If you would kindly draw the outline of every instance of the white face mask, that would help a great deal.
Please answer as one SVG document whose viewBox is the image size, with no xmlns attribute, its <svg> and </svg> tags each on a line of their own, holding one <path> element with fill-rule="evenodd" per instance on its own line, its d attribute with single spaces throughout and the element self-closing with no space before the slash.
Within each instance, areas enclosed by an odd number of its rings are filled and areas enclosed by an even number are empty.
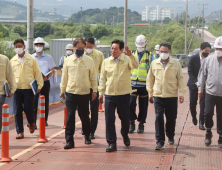
<svg viewBox="0 0 222 170">
<path fill-rule="evenodd" d="M 160 56 L 162 60 L 165 60 L 169 58 L 169 53 L 160 53 Z"/>
<path fill-rule="evenodd" d="M 68 56 L 72 54 L 73 52 L 69 50 L 67 50 L 66 53 Z"/>
<path fill-rule="evenodd" d="M 24 50 L 23 48 L 15 48 L 15 52 L 20 55 L 21 54 L 25 51 Z"/>
<path fill-rule="evenodd" d="M 143 47 L 137 47 L 137 51 L 140 52 L 142 52 L 146 49 Z"/>
<path fill-rule="evenodd" d="M 159 53 L 159 51 L 156 51 L 157 56 Z"/>
<path fill-rule="evenodd" d="M 91 54 L 93 50 L 94 49 L 86 48 L 85 50 L 87 54 Z"/>
<path fill-rule="evenodd" d="M 42 52 L 43 48 L 44 47 L 35 47 L 36 52 L 38 53 Z"/>
<path fill-rule="evenodd" d="M 215 53 L 217 57 L 221 58 L 222 56 L 222 51 L 218 50 L 216 50 Z"/>
</svg>

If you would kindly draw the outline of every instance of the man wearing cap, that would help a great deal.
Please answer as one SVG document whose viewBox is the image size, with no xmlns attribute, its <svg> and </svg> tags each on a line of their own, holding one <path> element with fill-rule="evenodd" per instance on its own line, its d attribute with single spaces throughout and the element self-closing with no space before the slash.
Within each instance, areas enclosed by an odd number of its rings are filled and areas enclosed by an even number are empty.
<svg viewBox="0 0 222 170">
<path fill-rule="evenodd" d="M 34 133 L 35 129 L 35 123 L 33 109 L 32 105 L 33 107 L 34 94 L 31 88 L 30 83 L 35 79 L 37 82 L 38 88 L 37 93 L 41 92 L 40 91 L 43 86 L 43 80 L 41 72 L 38 63 L 35 58 L 31 55 L 24 51 L 25 47 L 25 42 L 21 39 L 16 39 L 14 42 L 14 46 L 16 54 L 10 61 L 14 73 L 16 84 L 17 82 L 17 89 L 14 94 L 13 97 L 13 109 L 15 118 L 16 128 L 17 134 L 16 139 L 20 139 L 24 138 L 23 116 L 23 110 L 25 113 L 28 121 L 28 125 L 30 133 Z"/>
<path fill-rule="evenodd" d="M 150 54 L 149 58 L 150 56 L 150 64 L 151 64 L 153 60 L 158 59 L 160 57 L 159 52 L 160 45 L 158 43 L 154 48 L 155 52 Z"/>
<path fill-rule="evenodd" d="M 137 69 L 133 69 L 131 72 L 131 85 L 133 90 L 137 90 L 135 92 L 131 93 L 130 98 L 130 122 L 129 133 L 133 133 L 135 130 L 135 121 L 136 119 L 139 123 L 137 131 L 139 133 L 143 133 L 144 131 L 144 123 L 146 123 L 147 112 L 148 108 L 148 93 L 146 89 L 146 80 L 149 67 L 150 63 L 149 56 L 149 51 L 146 51 L 146 43 L 147 39 L 144 35 L 140 35 L 136 37 L 136 41 L 135 44 L 137 48 L 134 55 L 138 58 L 139 62 L 139 66 Z M 136 113 L 136 105 L 137 97 L 139 97 L 139 112 L 137 117 Z"/>
<path fill-rule="evenodd" d="M 202 98 L 204 94 L 204 87 L 206 92 L 205 97 L 205 106 L 204 115 L 206 131 L 205 140 L 205 145 L 208 146 L 212 143 L 212 136 L 211 128 L 212 128 L 214 124 L 213 119 L 214 112 L 214 108 L 216 105 L 216 109 L 217 129 L 217 133 L 219 134 L 218 145 L 219 148 L 222 148 L 222 36 L 216 39 L 214 46 L 215 50 L 215 54 L 211 55 L 212 56 L 207 57 L 201 66 L 198 76 L 198 92 L 199 98 Z"/>
<path fill-rule="evenodd" d="M 60 59 L 59 64 L 59 68 L 62 70 L 65 59 L 71 55 L 72 55 L 74 50 L 73 49 L 73 45 L 71 44 L 67 44 L 65 48 L 66 52 L 66 55 L 63 55 Z"/>
<path fill-rule="evenodd" d="M 124 41 L 116 39 L 112 41 L 111 52 L 112 56 L 108 58 L 103 61 L 101 71 L 99 85 L 99 99 L 102 104 L 103 102 L 103 94 L 105 89 L 105 108 L 106 130 L 106 138 L 108 145 L 106 152 L 113 152 L 117 150 L 116 143 L 117 139 L 116 135 L 115 122 L 115 111 L 117 107 L 117 112 L 119 117 L 121 121 L 121 133 L 125 146 L 130 146 L 130 140 L 128 135 L 129 129 L 130 113 L 130 109 L 129 105 L 130 101 L 130 93 L 132 92 L 130 76 L 131 70 L 136 68 L 139 66 L 138 57 L 135 57 L 131 52 L 128 46 L 125 46 L 125 54 L 123 53 L 124 47 Z"/>
<path fill-rule="evenodd" d="M 7 94 L 5 90 L 5 82 L 7 82 L 10 88 L 9 90 L 9 94 L 8 94 L 7 98 L 11 98 L 16 90 L 17 85 L 16 84 L 14 74 L 9 60 L 8 57 L 0 54 L 0 87 L 0 132 L 1 134 L 2 126 L 2 107 L 5 102 L 6 96 Z M 3 122 L 5 121 L 4 119 Z"/>
<path fill-rule="evenodd" d="M 101 69 L 102 63 L 104 59 L 103 53 L 99 51 L 94 48 L 95 46 L 95 42 L 94 38 L 88 37 L 84 40 L 86 40 L 86 47 L 85 51 L 86 55 L 92 58 L 94 62 L 96 69 L 96 75 L 98 78 L 101 71 Z M 93 90 L 91 87 L 90 92 L 90 107 L 91 113 L 90 130 L 90 137 L 91 139 L 95 139 L 94 133 L 95 133 L 97 127 L 98 121 L 98 111 L 99 103 L 98 96 L 99 98 L 99 93 L 97 92 L 97 99 L 92 101 L 92 96 Z"/>
<path fill-rule="evenodd" d="M 188 71 L 189 79 L 187 85 L 189 87 L 190 101 L 189 105 L 192 118 L 192 121 L 194 125 L 197 125 L 197 116 L 196 118 L 197 113 L 196 108 L 198 97 L 198 93 L 197 80 L 199 71 L 201 66 L 206 58 L 209 54 L 211 49 L 211 45 L 207 42 L 203 42 L 200 47 L 200 53 L 194 55 L 190 58 L 188 66 Z M 204 93 L 203 97 L 201 98 L 199 102 L 200 106 L 199 123 L 199 129 L 201 130 L 205 130 L 204 123 L 204 117 L 205 99 L 205 89 L 203 89 Z"/>
<path fill-rule="evenodd" d="M 54 67 L 56 66 L 51 56 L 45 53 L 44 53 L 43 49 L 45 48 L 45 42 L 43 38 L 39 37 L 37 38 L 36 38 L 34 42 L 34 46 L 36 51 L 33 55 L 36 59 L 39 65 L 44 80 L 44 84 L 40 92 L 40 94 L 45 96 L 45 126 L 48 126 L 47 120 L 48 122 L 49 105 L 49 101 L 50 83 L 49 78 L 53 75 Z M 34 100 L 33 108 L 35 117 L 35 128 L 37 129 L 36 123 L 37 117 L 37 112 L 39 96 L 39 93 L 35 95 Z M 51 70 L 51 74 L 50 72 Z"/>
</svg>

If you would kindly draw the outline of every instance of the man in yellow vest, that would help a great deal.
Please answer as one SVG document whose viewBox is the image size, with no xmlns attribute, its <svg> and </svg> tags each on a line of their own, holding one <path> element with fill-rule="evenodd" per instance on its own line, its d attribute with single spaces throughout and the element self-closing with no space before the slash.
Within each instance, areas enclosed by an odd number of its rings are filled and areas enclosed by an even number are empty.
<svg viewBox="0 0 222 170">
<path fill-rule="evenodd" d="M 146 43 L 147 39 L 144 35 L 140 35 L 136 37 L 136 40 L 135 44 L 137 48 L 134 55 L 138 58 L 139 62 L 139 66 L 138 68 L 131 71 L 131 85 L 133 90 L 135 89 L 138 91 L 131 93 L 130 98 L 130 122 L 129 133 L 133 133 L 135 130 L 135 121 L 136 119 L 139 123 L 137 132 L 139 133 L 143 133 L 144 131 L 144 123 L 146 123 L 147 112 L 148 106 L 148 93 L 146 89 L 146 79 L 150 63 L 149 62 L 149 53 L 146 49 Z M 136 113 L 136 106 L 137 96 L 139 96 L 139 113 L 137 117 Z"/>
<path fill-rule="evenodd" d="M 63 55 L 60 59 L 59 64 L 59 68 L 62 70 L 64 62 L 64 60 L 68 57 L 73 54 L 74 50 L 73 49 L 73 45 L 71 44 L 67 44 L 65 48 L 66 52 L 66 55 Z"/>
</svg>

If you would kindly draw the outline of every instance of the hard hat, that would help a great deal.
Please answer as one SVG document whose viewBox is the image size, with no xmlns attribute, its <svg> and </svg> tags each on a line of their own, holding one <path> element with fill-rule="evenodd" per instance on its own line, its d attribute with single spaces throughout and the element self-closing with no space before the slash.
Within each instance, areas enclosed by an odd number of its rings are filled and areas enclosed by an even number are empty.
<svg viewBox="0 0 222 170">
<path fill-rule="evenodd" d="M 155 50 L 159 50 L 160 46 L 158 43 L 154 48 Z"/>
<path fill-rule="evenodd" d="M 67 44 L 65 48 L 67 50 L 73 50 L 73 45 L 71 44 Z"/>
<path fill-rule="evenodd" d="M 142 47 L 146 46 L 146 44 L 147 40 L 145 36 L 141 34 L 142 35 L 137 36 L 136 38 L 136 42 L 135 43 L 136 47 Z"/>
<path fill-rule="evenodd" d="M 45 46 L 45 42 L 43 38 L 39 37 L 35 39 L 34 44 L 34 45 L 37 44 L 44 44 Z"/>
<path fill-rule="evenodd" d="M 222 36 L 218 37 L 215 41 L 214 46 L 214 48 L 222 48 Z"/>
</svg>

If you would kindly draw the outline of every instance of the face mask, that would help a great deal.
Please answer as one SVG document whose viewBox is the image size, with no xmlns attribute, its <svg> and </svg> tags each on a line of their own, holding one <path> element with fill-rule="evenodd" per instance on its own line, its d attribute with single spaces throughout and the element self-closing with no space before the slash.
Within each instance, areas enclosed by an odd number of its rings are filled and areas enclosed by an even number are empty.
<svg viewBox="0 0 222 170">
<path fill-rule="evenodd" d="M 159 53 L 159 51 L 156 51 L 157 56 Z"/>
<path fill-rule="evenodd" d="M 202 52 L 202 54 L 205 58 L 208 57 L 209 53 Z"/>
<path fill-rule="evenodd" d="M 216 50 L 215 53 L 217 57 L 221 58 L 222 56 L 222 51 L 218 50 Z"/>
<path fill-rule="evenodd" d="M 80 57 L 81 56 L 84 54 L 84 50 L 76 50 L 76 55 Z"/>
<path fill-rule="evenodd" d="M 43 48 L 44 47 L 35 47 L 36 52 L 38 53 L 42 52 Z"/>
<path fill-rule="evenodd" d="M 67 50 L 66 53 L 68 56 L 72 54 L 73 52 L 69 50 Z"/>
<path fill-rule="evenodd" d="M 85 50 L 87 54 L 91 54 L 93 50 L 94 49 L 86 48 Z"/>
<path fill-rule="evenodd" d="M 20 55 L 21 54 L 25 51 L 24 50 L 23 48 L 15 48 L 15 52 Z"/>
<path fill-rule="evenodd" d="M 169 58 L 169 53 L 160 53 L 160 56 L 162 60 L 165 60 Z"/>
<path fill-rule="evenodd" d="M 137 51 L 141 53 L 142 52 L 143 52 L 145 48 L 143 47 L 137 47 Z"/>
</svg>

